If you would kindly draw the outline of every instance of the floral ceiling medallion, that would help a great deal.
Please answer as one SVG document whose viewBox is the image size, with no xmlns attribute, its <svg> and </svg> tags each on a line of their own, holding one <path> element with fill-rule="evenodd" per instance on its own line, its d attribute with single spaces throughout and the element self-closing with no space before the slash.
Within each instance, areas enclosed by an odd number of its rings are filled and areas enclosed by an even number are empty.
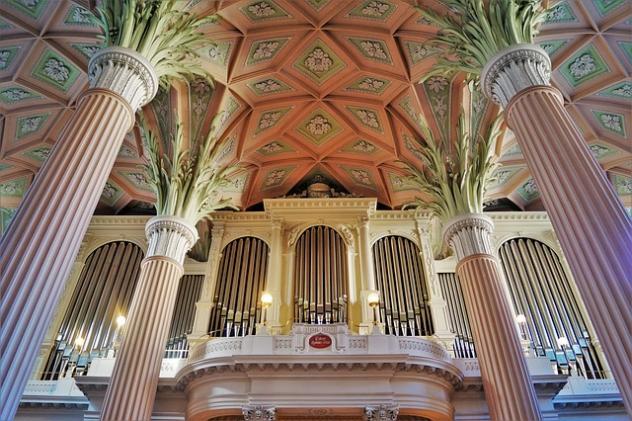
<svg viewBox="0 0 632 421">
<path fill-rule="evenodd" d="M 42 127 L 44 123 L 48 118 L 50 114 L 42 114 L 40 115 L 22 117 L 18 118 L 16 124 L 16 139 L 20 139 L 27 136 L 35 133 L 39 131 Z"/>
<path fill-rule="evenodd" d="M 255 134 L 258 134 L 264 131 L 268 130 L 276 125 L 287 112 L 291 110 L 291 107 L 281 109 L 266 111 L 261 114 L 255 130 Z"/>
<path fill-rule="evenodd" d="M 54 87 L 65 92 L 70 88 L 77 78 L 80 72 L 75 66 L 66 61 L 66 59 L 51 50 L 46 50 L 32 71 L 32 75 Z"/>
<path fill-rule="evenodd" d="M 619 114 L 599 111 L 593 111 L 593 113 L 602 127 L 608 131 L 612 132 L 622 137 L 626 137 L 624 125 L 624 119 L 623 115 Z"/>
<path fill-rule="evenodd" d="M 577 53 L 564 63 L 559 70 L 564 77 L 572 87 L 576 87 L 586 81 L 594 78 L 609 71 L 609 68 L 597 51 L 594 45 L 590 45 Z"/>
<path fill-rule="evenodd" d="M 349 167 L 343 166 L 342 168 L 347 172 L 353 181 L 358 185 L 362 187 L 367 188 L 374 190 L 376 189 L 375 184 L 369 172 L 365 169 Z"/>
<path fill-rule="evenodd" d="M 258 96 L 261 96 L 273 94 L 281 92 L 291 91 L 292 89 L 287 85 L 281 81 L 276 79 L 270 78 L 262 79 L 253 82 L 248 83 L 248 87 Z"/>
<path fill-rule="evenodd" d="M 20 87 L 9 87 L 0 89 L 0 101 L 7 103 L 14 103 L 31 99 L 39 99 L 43 97 L 34 93 L 29 90 L 24 89 Z"/>
<path fill-rule="evenodd" d="M 245 16 L 251 21 L 256 22 L 273 19 L 279 19 L 292 17 L 287 12 L 272 0 L 257 0 L 248 4 L 240 9 Z"/>
<path fill-rule="evenodd" d="M 391 84 L 390 80 L 366 76 L 368 77 L 363 77 L 354 82 L 344 90 L 353 91 L 371 94 L 375 95 L 379 95 L 383 93 L 386 88 Z"/>
<path fill-rule="evenodd" d="M 396 8 L 392 3 L 384 0 L 366 0 L 350 11 L 347 16 L 367 19 L 384 21 L 391 15 Z"/>
<path fill-rule="evenodd" d="M 342 130 L 341 126 L 336 121 L 331 115 L 322 109 L 318 109 L 310 114 L 301 124 L 298 128 L 298 131 L 316 145 L 320 145 L 332 138 Z"/>
<path fill-rule="evenodd" d="M 247 64 L 252 65 L 267 61 L 272 60 L 289 40 L 289 38 L 273 38 L 275 39 L 270 39 L 253 42 L 250 48 L 248 55 Z"/>
<path fill-rule="evenodd" d="M 317 40 L 314 44 L 312 44 L 298 60 L 294 63 L 294 67 L 318 84 L 322 84 L 330 78 L 340 70 L 346 67 L 345 63 L 321 40 Z"/>
<path fill-rule="evenodd" d="M 385 43 L 380 40 L 371 39 L 349 38 L 349 40 L 360 52 L 363 56 L 371 60 L 386 64 L 392 65 L 392 58 Z"/>
<path fill-rule="evenodd" d="M 348 106 L 347 108 L 352 114 L 362 125 L 380 133 L 383 132 L 383 129 L 378 116 L 376 112 L 372 110 L 358 107 Z"/>
<path fill-rule="evenodd" d="M 287 166 L 289 167 L 277 168 L 269 171 L 266 175 L 263 182 L 263 190 L 267 190 L 279 187 L 283 184 L 291 172 L 294 170 L 295 166 Z"/>
</svg>

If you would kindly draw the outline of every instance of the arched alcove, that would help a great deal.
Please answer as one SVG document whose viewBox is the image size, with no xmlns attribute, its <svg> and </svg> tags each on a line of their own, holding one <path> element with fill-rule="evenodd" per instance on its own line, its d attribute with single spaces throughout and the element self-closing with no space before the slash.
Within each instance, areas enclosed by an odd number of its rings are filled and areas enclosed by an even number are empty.
<svg viewBox="0 0 632 421">
<path fill-rule="evenodd" d="M 567 372 L 569 367 L 588 378 L 600 378 L 604 376 L 603 367 L 594 347 L 583 315 L 569 279 L 564 270 L 559 257 L 550 247 L 540 241 L 529 238 L 515 238 L 502 243 L 499 252 L 500 261 L 506 276 L 512 301 L 517 314 L 525 315 L 526 321 L 519 326 L 523 338 L 528 339 L 537 356 L 546 356 L 562 371 Z"/>
<path fill-rule="evenodd" d="M 347 321 L 347 301 L 348 281 L 347 252 L 345 242 L 339 233 L 333 228 L 322 225 L 316 225 L 309 228 L 302 233 L 296 242 L 294 273 L 294 322 L 299 323 L 321 324 L 338 323 L 343 323 Z"/>
<path fill-rule="evenodd" d="M 242 336 L 256 333 L 256 324 L 262 320 L 260 297 L 265 288 L 267 272 L 269 248 L 267 244 L 261 239 L 249 236 L 236 239 L 227 244 L 223 250 L 219 264 L 217 281 L 214 296 L 214 302 L 209 323 L 209 335 L 214 336 Z"/>
<path fill-rule="evenodd" d="M 433 326 L 430 309 L 428 303 L 428 288 L 426 283 L 419 249 L 410 239 L 396 235 L 391 235 L 378 239 L 373 245 L 373 256 L 376 285 L 380 293 L 380 312 L 381 320 L 385 325 L 385 333 L 406 336 L 428 336 L 433 334 Z"/>
<path fill-rule="evenodd" d="M 127 315 L 138 277 L 144 253 L 138 245 L 127 241 L 114 241 L 100 246 L 88 256 L 78 280 L 56 336 L 55 344 L 49 355 L 41 379 L 50 380 L 63 376 L 68 367 L 77 367 L 78 372 L 84 371 L 89 365 L 92 358 L 105 356 L 109 350 L 113 350 L 120 337 L 120 327 L 116 322 L 117 317 Z"/>
</svg>

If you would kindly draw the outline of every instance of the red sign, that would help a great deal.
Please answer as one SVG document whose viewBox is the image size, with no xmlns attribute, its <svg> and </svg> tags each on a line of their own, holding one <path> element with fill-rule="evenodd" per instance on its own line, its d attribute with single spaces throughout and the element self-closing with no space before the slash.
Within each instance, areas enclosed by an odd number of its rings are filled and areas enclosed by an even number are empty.
<svg viewBox="0 0 632 421">
<path fill-rule="evenodd" d="M 324 349 L 330 347 L 332 343 L 332 341 L 331 337 L 325 334 L 319 333 L 314 335 L 309 338 L 309 345 L 314 348 L 319 349 Z"/>
</svg>

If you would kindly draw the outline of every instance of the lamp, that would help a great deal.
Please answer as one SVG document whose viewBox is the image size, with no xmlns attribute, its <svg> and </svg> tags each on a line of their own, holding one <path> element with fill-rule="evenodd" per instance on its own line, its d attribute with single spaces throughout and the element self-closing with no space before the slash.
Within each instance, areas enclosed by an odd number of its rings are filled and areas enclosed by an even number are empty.
<svg viewBox="0 0 632 421">
<path fill-rule="evenodd" d="M 561 337 L 557 338 L 557 344 L 564 352 L 565 348 L 565 347 L 569 347 L 569 342 L 567 338 L 565 337 Z"/>
<path fill-rule="evenodd" d="M 264 326 L 267 324 L 267 308 L 271 306 L 273 299 L 272 295 L 269 293 L 264 291 L 261 296 L 261 300 L 263 311 L 262 322 Z"/>
<path fill-rule="evenodd" d="M 124 325 L 125 325 L 126 321 L 126 317 L 122 315 L 119 315 L 116 319 L 116 324 L 119 329 Z"/>
<path fill-rule="evenodd" d="M 515 319 L 518 324 L 523 325 L 521 324 L 526 324 L 527 320 L 526 321 L 526 316 L 523 314 L 518 314 Z"/>
<path fill-rule="evenodd" d="M 367 301 L 370 307 L 372 308 L 373 312 L 373 324 L 377 326 L 377 308 L 379 305 L 380 299 L 379 292 L 377 291 L 371 291 L 367 296 Z"/>
<path fill-rule="evenodd" d="M 85 339 L 82 337 L 80 336 L 75 339 L 74 344 L 75 348 L 77 348 L 77 350 L 80 350 L 83 346 L 85 342 Z"/>
</svg>

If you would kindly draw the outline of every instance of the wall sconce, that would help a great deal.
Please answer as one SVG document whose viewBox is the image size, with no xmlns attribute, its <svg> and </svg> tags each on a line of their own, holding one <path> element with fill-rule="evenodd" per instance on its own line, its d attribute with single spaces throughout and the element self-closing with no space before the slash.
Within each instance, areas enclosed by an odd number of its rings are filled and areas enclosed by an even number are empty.
<svg viewBox="0 0 632 421">
<path fill-rule="evenodd" d="M 263 313 L 262 318 L 262 324 L 265 326 L 267 323 L 267 310 L 271 305 L 273 301 L 273 296 L 269 293 L 267 292 L 263 292 L 261 296 L 262 309 Z"/>
<path fill-rule="evenodd" d="M 377 291 L 371 291 L 367 296 L 367 301 L 370 307 L 372 308 L 373 312 L 373 323 L 374 327 L 378 323 L 377 318 L 378 320 L 377 313 L 377 308 L 379 305 L 380 299 L 379 292 Z"/>
</svg>

